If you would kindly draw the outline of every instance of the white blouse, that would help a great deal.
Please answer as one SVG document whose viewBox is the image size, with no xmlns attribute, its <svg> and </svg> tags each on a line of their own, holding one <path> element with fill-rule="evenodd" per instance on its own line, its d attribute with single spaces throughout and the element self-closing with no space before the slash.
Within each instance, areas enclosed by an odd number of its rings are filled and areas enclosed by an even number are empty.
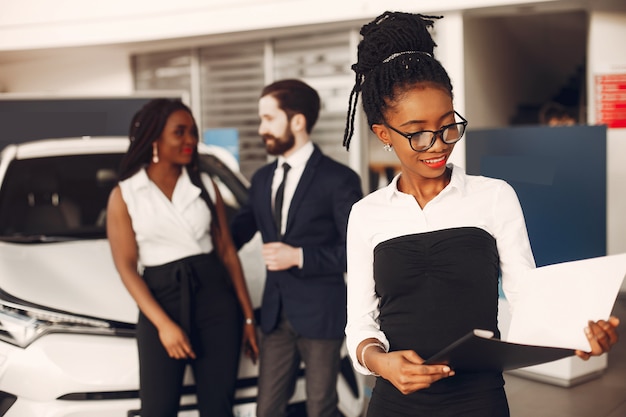
<svg viewBox="0 0 626 417">
<path fill-rule="evenodd" d="M 119 183 L 123 198 L 127 206 L 138 246 L 140 264 L 144 266 L 155 266 L 193 255 L 211 252 L 214 248 L 209 233 L 209 226 L 211 219 L 211 213 L 205 202 L 200 196 L 201 190 L 191 182 L 186 169 L 182 170 L 175 186 L 171 202 L 149 178 L 144 168 L 131 177 Z M 215 201 L 215 191 L 208 176 L 204 175 L 203 181 L 211 198 Z"/>
<path fill-rule="evenodd" d="M 354 205 L 349 218 L 347 233 L 347 287 L 348 291 L 347 310 L 346 343 L 355 368 L 365 374 L 370 373 L 357 362 L 356 351 L 358 345 L 367 338 L 377 338 L 389 349 L 389 343 L 378 322 L 379 313 L 373 273 L 373 256 L 375 245 L 395 237 L 458 227 L 478 227 L 489 233 L 495 238 L 500 259 L 503 289 L 513 308 L 516 289 L 516 277 L 519 272 L 535 267 L 523 213 L 516 194 L 512 187 L 504 181 L 480 176 L 468 176 L 461 167 L 449 165 L 452 169 L 451 181 L 441 192 L 422 209 L 412 195 L 400 192 L 397 188 L 398 174 L 389 185 L 368 195 Z"/>
</svg>

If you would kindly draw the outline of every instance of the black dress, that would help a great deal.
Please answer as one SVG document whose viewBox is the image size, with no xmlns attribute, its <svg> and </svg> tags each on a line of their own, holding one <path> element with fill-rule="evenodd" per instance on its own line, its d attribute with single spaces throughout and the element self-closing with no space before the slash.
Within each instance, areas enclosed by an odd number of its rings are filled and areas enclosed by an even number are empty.
<svg viewBox="0 0 626 417">
<path fill-rule="evenodd" d="M 461 227 L 398 237 L 379 243 L 374 250 L 374 270 L 375 288 L 380 300 L 380 326 L 390 342 L 390 351 L 413 350 L 425 359 L 475 328 L 490 330 L 499 338 L 497 324 L 499 259 L 495 239 L 484 230 L 476 227 Z M 384 378 L 377 378 L 368 410 L 368 417 L 408 417 L 423 416 L 504 417 L 509 415 L 502 374 L 498 372 L 479 372 L 469 373 L 458 372 L 453 376 L 436 382 L 426 389 L 405 396 Z"/>
</svg>

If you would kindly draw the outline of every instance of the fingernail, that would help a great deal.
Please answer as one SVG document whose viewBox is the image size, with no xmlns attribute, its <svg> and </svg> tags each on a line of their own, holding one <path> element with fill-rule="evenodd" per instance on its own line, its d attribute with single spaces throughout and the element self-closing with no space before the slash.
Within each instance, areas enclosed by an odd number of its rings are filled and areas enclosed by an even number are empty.
<svg viewBox="0 0 626 417">
<path fill-rule="evenodd" d="M 450 372 L 451 370 L 449 367 L 445 366 L 444 365 L 443 371 L 446 372 Z"/>
<path fill-rule="evenodd" d="M 584 330 L 586 335 L 590 337 L 592 336 L 592 335 L 591 331 L 589 327 L 585 327 Z"/>
</svg>

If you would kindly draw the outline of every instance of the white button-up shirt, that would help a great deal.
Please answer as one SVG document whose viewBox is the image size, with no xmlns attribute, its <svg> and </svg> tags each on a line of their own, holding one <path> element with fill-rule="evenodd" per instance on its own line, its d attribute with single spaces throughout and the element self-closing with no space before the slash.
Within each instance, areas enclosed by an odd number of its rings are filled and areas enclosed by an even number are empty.
<svg viewBox="0 0 626 417">
<path fill-rule="evenodd" d="M 313 142 L 308 142 L 287 158 L 283 157 L 282 155 L 278 157 L 276 170 L 275 170 L 272 182 L 272 205 L 275 200 L 275 196 L 278 188 L 283 179 L 284 172 L 283 163 L 288 163 L 290 167 L 284 189 L 284 196 L 282 210 L 282 216 L 281 233 L 285 232 L 289 207 L 298 184 L 308 161 L 314 150 Z"/>
<path fill-rule="evenodd" d="M 354 205 L 349 218 L 347 236 L 347 253 L 348 319 L 346 328 L 347 346 L 356 369 L 365 374 L 370 373 L 357 362 L 356 353 L 357 346 L 366 338 L 376 338 L 389 347 L 389 343 L 378 323 L 379 312 L 373 273 L 374 248 L 377 244 L 395 237 L 460 227 L 477 227 L 483 229 L 495 238 L 500 259 L 503 289 L 513 308 L 516 289 L 516 277 L 519 273 L 535 266 L 522 210 L 515 192 L 511 186 L 504 181 L 480 176 L 469 176 L 459 166 L 453 166 L 451 182 L 422 209 L 413 196 L 399 191 L 397 187 L 398 176 L 386 187 L 370 194 Z"/>
<path fill-rule="evenodd" d="M 138 247 L 140 263 L 144 266 L 155 266 L 193 255 L 212 252 L 213 246 L 209 231 L 211 214 L 206 203 L 200 196 L 200 189 L 192 183 L 184 168 L 175 186 L 171 202 L 149 178 L 144 168 L 131 177 L 123 181 L 119 185 L 130 215 Z M 215 201 L 215 192 L 208 178 L 202 178 L 210 197 Z"/>
</svg>

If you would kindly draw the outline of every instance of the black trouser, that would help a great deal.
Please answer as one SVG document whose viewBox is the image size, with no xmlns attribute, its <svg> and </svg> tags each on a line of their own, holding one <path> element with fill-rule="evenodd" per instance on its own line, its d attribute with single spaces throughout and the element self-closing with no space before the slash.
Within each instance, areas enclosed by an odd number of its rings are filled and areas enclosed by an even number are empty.
<svg viewBox="0 0 626 417">
<path fill-rule="evenodd" d="M 241 344 L 242 327 L 242 315 L 227 272 L 215 254 L 190 257 L 156 267 L 147 267 L 144 272 L 144 278 L 155 297 L 171 318 L 184 329 L 191 341 L 196 356 L 195 360 L 177 360 L 169 357 L 160 340 L 155 326 L 140 312 L 137 327 L 137 336 L 140 370 L 141 417 L 177 417 L 184 373 L 187 364 L 192 365 L 197 391 L 198 408 L 202 417 L 231 417 Z"/>
</svg>

